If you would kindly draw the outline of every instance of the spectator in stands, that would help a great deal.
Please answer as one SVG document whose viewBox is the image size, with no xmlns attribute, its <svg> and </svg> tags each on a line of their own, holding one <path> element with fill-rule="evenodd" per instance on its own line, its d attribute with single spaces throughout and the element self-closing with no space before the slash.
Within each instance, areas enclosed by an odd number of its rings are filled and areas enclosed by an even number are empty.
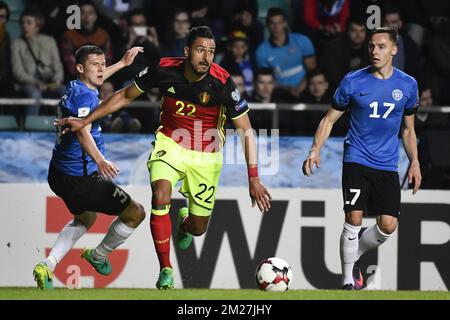
<svg viewBox="0 0 450 320">
<path fill-rule="evenodd" d="M 345 32 L 346 24 L 349 14 L 349 0 L 304 0 L 303 18 L 307 27 L 311 33 L 311 37 L 319 52 L 325 43 L 333 39 L 342 32 Z"/>
<path fill-rule="evenodd" d="M 191 24 L 190 23 L 189 12 L 186 10 L 181 8 L 175 10 L 172 19 L 171 27 L 164 40 L 162 44 L 162 56 L 177 57 L 184 57 L 184 48 L 186 41 L 187 36 L 189 32 Z"/>
<path fill-rule="evenodd" d="M 329 105 L 332 101 L 332 96 L 329 89 L 329 84 L 325 75 L 320 69 L 315 69 L 308 74 L 307 78 L 308 82 L 308 86 L 301 98 L 301 102 L 312 104 L 322 104 Z M 301 114 L 297 113 L 292 116 L 296 118 L 296 123 L 303 123 L 302 127 L 297 126 L 298 130 L 296 132 L 303 135 L 314 135 L 315 129 L 318 124 L 325 115 L 326 110 L 322 111 L 317 110 L 317 111 L 312 110 L 310 111 L 305 111 Z M 335 124 L 333 128 L 333 136 L 343 136 L 347 133 L 348 129 L 349 114 L 345 113 Z"/>
<path fill-rule="evenodd" d="M 5 97 L 14 96 L 14 91 L 13 86 L 11 66 L 11 41 L 9 33 L 7 29 L 7 23 L 9 20 L 10 15 L 10 11 L 8 5 L 4 2 L 0 0 L 0 96 Z"/>
<path fill-rule="evenodd" d="M 249 99 L 250 102 L 263 103 L 274 103 L 286 101 L 286 92 L 275 88 L 275 77 L 272 69 L 268 68 L 260 68 L 255 71 L 254 84 L 254 89 L 252 95 Z M 251 110 L 252 124 L 253 128 L 258 129 L 268 129 L 272 128 L 272 111 L 266 110 Z"/>
<path fill-rule="evenodd" d="M 264 26 L 262 22 L 258 19 L 257 12 L 256 8 L 254 8 L 256 1 L 253 3 L 243 3 L 238 6 L 232 18 L 231 26 L 230 30 L 242 30 L 247 36 L 249 40 L 249 51 L 251 60 L 253 61 L 257 47 L 264 41 Z"/>
<path fill-rule="evenodd" d="M 427 61 L 428 65 L 427 71 L 428 73 L 428 79 L 434 95 L 434 100 L 437 105 L 450 105 L 450 34 L 449 11 L 440 17 L 435 16 L 431 19 L 434 32 L 429 42 L 428 47 Z"/>
<path fill-rule="evenodd" d="M 75 29 L 66 31 L 63 36 L 61 46 L 63 59 L 67 74 L 71 80 L 76 77 L 75 60 L 75 53 L 77 49 L 85 45 L 94 45 L 100 47 L 105 53 L 107 65 L 110 65 L 112 61 L 112 50 L 110 38 L 107 32 L 103 29 L 97 26 L 97 10 L 93 2 L 89 0 L 81 0 L 78 5 L 80 6 L 81 12 L 81 29 L 79 30 Z"/>
<path fill-rule="evenodd" d="M 327 44 L 324 48 L 323 53 L 319 61 L 320 66 L 321 66 L 330 85 L 330 91 L 334 92 L 342 78 L 350 71 L 362 68 L 369 64 L 369 59 L 366 36 L 367 34 L 365 22 L 362 18 L 352 17 L 348 20 L 347 27 L 347 32 L 339 36 Z"/>
<path fill-rule="evenodd" d="M 239 92 L 242 96 L 247 97 L 245 89 L 245 82 L 244 77 L 240 71 L 238 70 L 234 71 L 236 72 L 230 72 L 230 75 L 237 88 Z"/>
<path fill-rule="evenodd" d="M 422 80 L 421 61 L 419 48 L 415 42 L 408 35 L 403 28 L 403 23 L 400 11 L 394 7 L 388 6 L 384 8 L 383 21 L 383 25 L 395 28 L 398 30 L 397 54 L 393 57 L 393 66 L 405 72 L 421 82 Z"/>
<path fill-rule="evenodd" d="M 122 50 L 122 52 L 126 52 L 130 48 L 136 46 L 140 46 L 144 48 L 144 52 L 136 57 L 133 64 L 128 67 L 121 70 L 117 73 L 118 84 L 121 87 L 128 85 L 133 80 L 135 75 L 153 63 L 159 61 L 161 55 L 160 51 L 159 38 L 155 28 L 148 25 L 146 17 L 141 10 L 134 10 L 129 13 L 127 21 L 127 28 L 126 33 L 127 37 L 125 40 L 126 46 Z"/>
<path fill-rule="evenodd" d="M 109 131 L 114 133 L 127 132 L 132 133 L 136 133 L 140 132 L 142 126 L 140 122 L 137 118 L 132 117 L 128 111 L 122 110 L 117 111 L 119 112 L 109 115 L 102 120 L 101 126 L 104 131 Z M 115 92 L 113 83 L 109 81 L 105 81 L 102 86 L 99 87 L 99 96 L 100 100 L 105 100 Z"/>
<path fill-rule="evenodd" d="M 242 75 L 244 79 L 245 87 L 245 93 L 249 96 L 251 95 L 253 88 L 253 66 L 250 60 L 248 53 L 249 46 L 248 39 L 247 35 L 243 31 L 239 30 L 234 30 L 229 34 L 228 41 L 227 52 L 224 57 L 220 64 L 225 70 L 229 70 L 238 69 Z"/>
<path fill-rule="evenodd" d="M 307 103 L 315 103 L 326 104 L 331 103 L 332 97 L 329 91 L 329 85 L 325 75 L 320 69 L 314 69 L 308 74 L 307 79 L 307 84 L 308 84 L 307 88 L 302 95 L 300 101 Z"/>
<path fill-rule="evenodd" d="M 306 87 L 306 82 L 305 77 L 308 72 L 316 67 L 316 60 L 314 47 L 309 38 L 302 34 L 292 33 L 288 32 L 288 26 L 285 12 L 278 7 L 273 7 L 268 10 L 266 20 L 266 24 L 269 30 L 270 38 L 259 46 L 256 52 L 256 64 L 257 68 L 271 68 L 275 71 L 276 86 L 287 91 L 294 98 L 298 99 L 301 93 Z"/>
<path fill-rule="evenodd" d="M 12 45 L 12 70 L 15 84 L 18 92 L 28 98 L 40 98 L 47 97 L 60 98 L 64 93 L 65 89 L 63 84 L 64 74 L 56 42 L 52 37 L 40 34 L 40 29 L 44 22 L 43 17 L 40 12 L 33 10 L 25 10 L 20 16 L 21 37 L 15 39 Z M 38 115 L 40 110 L 40 105 L 36 104 L 25 107 L 25 115 Z"/>
<path fill-rule="evenodd" d="M 448 114 L 444 113 L 427 112 L 421 111 L 419 107 L 419 110 L 416 115 L 416 120 L 415 124 L 416 126 L 417 136 L 420 138 L 425 130 L 432 129 L 450 129 L 449 125 L 449 121 Z M 433 97 L 431 89 L 427 86 L 421 86 L 419 94 L 420 107 L 432 107 L 433 105 Z"/>
</svg>

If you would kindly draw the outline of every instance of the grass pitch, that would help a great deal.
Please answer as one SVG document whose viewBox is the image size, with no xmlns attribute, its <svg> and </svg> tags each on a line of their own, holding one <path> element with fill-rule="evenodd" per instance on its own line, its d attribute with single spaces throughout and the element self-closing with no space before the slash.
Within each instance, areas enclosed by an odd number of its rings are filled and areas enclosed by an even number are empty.
<svg viewBox="0 0 450 320">
<path fill-rule="evenodd" d="M 100 289 L 69 289 L 59 288 L 49 291 L 41 291 L 35 288 L 14 288 L 4 287 L 0 289 L 0 300 L 450 300 L 450 292 L 446 291 L 363 291 L 321 290 L 290 290 L 286 292 L 264 292 L 259 290 L 243 289 L 234 290 L 224 289 L 178 289 L 162 291 L 154 289 L 116 289 L 112 288 Z"/>
</svg>

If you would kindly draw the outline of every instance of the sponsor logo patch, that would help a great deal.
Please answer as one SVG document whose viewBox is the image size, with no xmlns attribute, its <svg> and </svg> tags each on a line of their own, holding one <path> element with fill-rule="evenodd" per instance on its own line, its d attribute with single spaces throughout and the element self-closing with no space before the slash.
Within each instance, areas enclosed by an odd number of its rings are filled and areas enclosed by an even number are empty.
<svg viewBox="0 0 450 320">
<path fill-rule="evenodd" d="M 243 109 L 248 106 L 247 101 L 245 100 L 243 100 L 235 106 L 235 110 L 238 111 L 242 110 Z"/>
<path fill-rule="evenodd" d="M 88 107 L 84 107 L 82 108 L 78 108 L 78 117 L 85 117 L 89 114 L 90 110 L 90 108 Z"/>
</svg>

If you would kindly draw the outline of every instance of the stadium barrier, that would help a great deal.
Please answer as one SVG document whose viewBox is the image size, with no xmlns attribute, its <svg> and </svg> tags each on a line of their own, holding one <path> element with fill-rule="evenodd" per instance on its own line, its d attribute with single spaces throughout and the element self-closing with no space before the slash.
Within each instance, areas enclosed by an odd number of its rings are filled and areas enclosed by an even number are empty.
<svg viewBox="0 0 450 320">
<path fill-rule="evenodd" d="M 286 103 L 250 103 L 249 104 L 250 109 L 257 110 L 267 110 L 272 111 L 272 128 L 274 129 L 279 128 L 279 111 L 283 110 L 290 111 L 325 111 L 329 109 L 329 104 L 312 104 L 298 103 L 294 104 Z M 36 104 L 40 104 L 44 106 L 56 106 L 60 99 L 42 99 L 20 98 L 0 98 L 0 106 L 4 105 L 11 106 L 23 106 Z M 132 101 L 128 107 L 137 108 L 160 108 L 160 101 Z M 429 107 L 421 107 L 420 112 L 443 113 L 450 113 L 450 106 L 433 106 Z"/>
<path fill-rule="evenodd" d="M 193 244 L 188 250 L 182 251 L 172 242 L 171 258 L 174 266 L 176 288 L 256 288 L 254 273 L 259 260 L 273 256 L 281 257 L 291 265 L 294 276 L 291 289 L 337 289 L 340 285 L 339 239 L 343 221 L 341 191 L 337 189 L 271 189 L 273 200 L 271 212 L 264 215 L 251 206 L 247 188 L 232 188 L 224 187 L 218 189 L 216 206 L 207 233 L 195 239 Z M 421 191 L 413 196 L 410 191 L 403 191 L 400 224 L 399 228 L 383 246 L 363 256 L 361 264 L 369 289 L 400 290 L 450 290 L 450 191 Z M 0 184 L 1 215 L 4 228 L 0 235 L 0 268 L 0 286 L 16 287 L 34 286 L 32 269 L 49 251 L 62 227 L 72 218 L 64 204 L 45 184 Z M 80 250 L 85 247 L 94 247 L 101 241 L 113 217 L 100 215 L 95 225 L 78 242 L 56 268 L 55 287 L 71 286 L 75 283 L 83 287 L 154 288 L 159 268 L 148 226 L 149 215 L 129 240 L 110 255 L 114 273 L 108 276 L 100 276 L 84 261 L 80 260 Z M 149 211 L 150 205 L 150 188 L 142 186 L 125 186 L 126 190 Z M 171 209 L 172 222 L 176 223 L 176 212 L 186 201 L 176 194 Z M 375 218 L 364 218 L 363 228 L 375 224 Z M 18 264 L 9 263 L 13 260 L 22 262 Z M 175 223 L 172 230 L 176 232 Z"/>
</svg>

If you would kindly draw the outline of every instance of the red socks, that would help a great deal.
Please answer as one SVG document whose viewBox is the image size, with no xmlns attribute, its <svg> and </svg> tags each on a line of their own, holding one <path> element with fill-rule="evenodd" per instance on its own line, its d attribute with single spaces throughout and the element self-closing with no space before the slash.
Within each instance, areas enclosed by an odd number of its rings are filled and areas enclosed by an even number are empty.
<svg viewBox="0 0 450 320">
<path fill-rule="evenodd" d="M 160 265 L 160 268 L 168 267 L 172 268 L 170 261 L 170 248 L 171 226 L 171 219 L 168 213 L 164 215 L 159 215 L 151 214 L 150 223 L 150 227 L 156 251 Z"/>
</svg>

